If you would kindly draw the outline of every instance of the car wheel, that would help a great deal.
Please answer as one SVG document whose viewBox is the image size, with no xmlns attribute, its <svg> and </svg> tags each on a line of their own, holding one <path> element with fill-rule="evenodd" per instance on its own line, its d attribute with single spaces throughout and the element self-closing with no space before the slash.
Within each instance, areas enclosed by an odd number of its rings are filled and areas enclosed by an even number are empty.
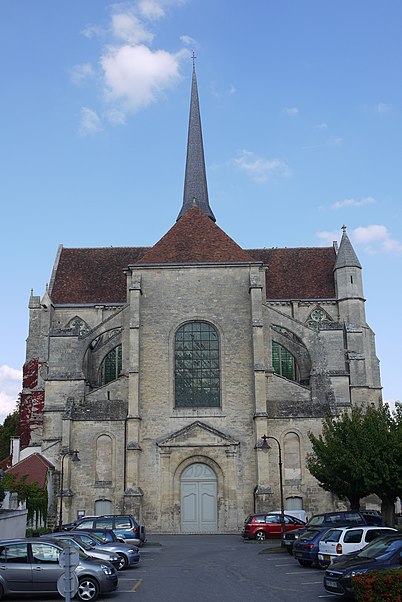
<svg viewBox="0 0 402 602">
<path fill-rule="evenodd" d="M 117 568 L 119 571 L 122 570 L 126 569 L 128 566 L 128 559 L 124 554 L 120 553 L 116 554 L 119 556 L 119 563 Z"/>
<path fill-rule="evenodd" d="M 312 566 L 313 562 L 308 560 L 298 559 L 299 564 L 304 567 L 308 567 Z"/>
<path fill-rule="evenodd" d="M 98 597 L 99 593 L 99 587 L 98 582 L 94 579 L 90 577 L 85 577 L 80 579 L 77 593 L 77 598 L 81 601 L 86 602 L 90 601 L 91 602 L 95 601 Z"/>
<path fill-rule="evenodd" d="M 266 537 L 266 536 L 265 532 L 260 530 L 256 532 L 256 540 L 259 541 L 265 541 Z"/>
</svg>

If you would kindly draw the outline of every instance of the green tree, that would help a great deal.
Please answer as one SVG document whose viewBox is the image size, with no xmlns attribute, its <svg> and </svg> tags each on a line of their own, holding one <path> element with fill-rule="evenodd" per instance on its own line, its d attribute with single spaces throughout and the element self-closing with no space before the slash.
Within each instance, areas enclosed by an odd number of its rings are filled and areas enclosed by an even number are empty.
<svg viewBox="0 0 402 602">
<path fill-rule="evenodd" d="M 402 407 L 398 403 L 396 411 L 393 415 L 385 405 L 379 407 L 369 406 L 365 412 L 359 408 L 353 408 L 351 413 L 344 413 L 337 417 L 328 416 L 324 419 L 322 434 L 317 437 L 310 432 L 309 437 L 314 451 L 308 456 L 307 465 L 310 471 L 324 489 L 333 493 L 342 499 L 348 500 L 352 510 L 359 510 L 360 499 L 370 494 L 377 494 L 382 501 L 383 520 L 388 524 L 394 524 L 393 510 L 396 497 L 401 495 L 402 487 Z"/>
<path fill-rule="evenodd" d="M 340 417 L 328 416 L 323 421 L 322 433 L 317 437 L 309 432 L 309 436 L 313 450 L 307 459 L 307 466 L 312 475 L 316 478 L 322 488 L 335 494 L 341 499 L 349 501 L 352 510 L 358 510 L 360 505 L 360 499 L 371 493 L 371 483 L 367 480 L 368 468 L 362 460 L 361 451 L 362 444 L 361 440 L 363 415 L 359 408 L 354 408 L 350 415 L 345 412 Z"/>
<path fill-rule="evenodd" d="M 18 498 L 18 502 L 25 502 L 28 511 L 27 520 L 30 525 L 34 520 L 37 528 L 42 519 L 45 524 L 47 519 L 48 496 L 46 487 L 41 489 L 36 481 L 27 484 L 27 474 L 18 479 L 14 474 L 6 473 L 2 483 L 4 490 L 9 491 L 13 493 L 17 493 Z"/>
<path fill-rule="evenodd" d="M 10 451 L 10 441 L 11 437 L 15 436 L 17 431 L 17 427 L 19 420 L 19 414 L 17 409 L 14 412 L 10 414 L 5 418 L 4 423 L 0 427 L 0 460 L 4 459 L 9 455 Z"/>
</svg>

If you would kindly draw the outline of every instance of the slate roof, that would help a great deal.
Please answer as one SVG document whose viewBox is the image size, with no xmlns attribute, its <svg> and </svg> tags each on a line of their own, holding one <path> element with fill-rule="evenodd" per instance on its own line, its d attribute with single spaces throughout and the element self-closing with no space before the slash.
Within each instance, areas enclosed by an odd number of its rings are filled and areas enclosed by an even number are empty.
<svg viewBox="0 0 402 602">
<path fill-rule="evenodd" d="M 196 206 L 187 211 L 163 237 L 152 247 L 62 248 L 55 271 L 55 276 L 49 294 L 54 304 L 109 304 L 126 302 L 126 278 L 123 270 L 130 265 L 168 264 L 261 262 L 268 267 L 266 278 L 267 288 L 267 299 L 325 299 L 336 298 L 333 271 L 336 259 L 334 247 L 300 248 L 272 248 L 244 250 Z"/>
<path fill-rule="evenodd" d="M 7 474 L 14 474 L 18 480 L 27 474 L 26 483 L 29 484 L 36 481 L 40 488 L 44 488 L 47 481 L 47 474 L 50 469 L 54 469 L 54 467 L 45 457 L 38 453 L 34 453 L 17 463 L 6 471 Z"/>
</svg>

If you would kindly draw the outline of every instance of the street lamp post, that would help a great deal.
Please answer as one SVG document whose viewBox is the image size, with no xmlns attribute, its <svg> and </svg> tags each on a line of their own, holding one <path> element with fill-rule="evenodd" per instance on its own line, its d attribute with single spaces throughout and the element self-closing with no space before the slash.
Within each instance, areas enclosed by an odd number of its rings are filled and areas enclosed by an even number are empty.
<svg viewBox="0 0 402 602">
<path fill-rule="evenodd" d="M 279 441 L 276 437 L 264 435 L 262 437 L 261 449 L 265 450 L 269 450 L 270 446 L 267 439 L 271 439 L 275 440 L 278 446 L 278 458 L 279 472 L 280 494 L 280 511 L 281 533 L 281 546 L 284 546 L 285 527 L 284 506 L 283 478 L 282 475 L 282 459 L 281 446 Z"/>
<path fill-rule="evenodd" d="M 71 461 L 76 462 L 80 461 L 78 449 L 73 451 L 68 451 L 61 454 L 61 462 L 60 485 L 60 498 L 59 519 L 58 528 L 60 532 L 62 529 L 63 520 L 62 516 L 63 510 L 63 499 L 64 477 L 64 461 L 67 456 L 71 456 Z"/>
</svg>

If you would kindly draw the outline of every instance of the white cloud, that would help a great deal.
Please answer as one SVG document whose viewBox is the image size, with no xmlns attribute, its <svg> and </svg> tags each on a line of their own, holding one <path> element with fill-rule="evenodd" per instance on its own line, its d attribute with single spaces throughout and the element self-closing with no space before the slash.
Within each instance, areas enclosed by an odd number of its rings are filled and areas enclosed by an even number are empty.
<svg viewBox="0 0 402 602">
<path fill-rule="evenodd" d="M 70 74 L 71 81 L 76 84 L 80 84 L 94 76 L 94 72 L 92 66 L 88 63 L 84 63 L 86 64 L 77 65 L 71 69 Z"/>
<path fill-rule="evenodd" d="M 104 74 L 105 90 L 105 95 L 109 103 L 117 103 L 119 110 L 127 112 L 136 111 L 155 101 L 163 90 L 174 85 L 179 80 L 179 64 L 182 54 L 171 54 L 163 50 L 153 51 L 144 45 L 133 46 L 125 45 L 118 47 L 110 47 L 102 57 L 101 62 Z"/>
<path fill-rule="evenodd" d="M 120 12 L 112 15 L 112 30 L 115 37 L 121 40 L 125 43 L 132 44 L 138 44 L 146 42 L 152 42 L 154 38 L 154 35 L 146 29 L 143 23 L 132 13 L 124 13 Z"/>
<path fill-rule="evenodd" d="M 81 32 L 82 35 L 89 39 L 95 38 L 96 37 L 100 37 L 106 34 L 106 30 L 102 27 L 97 25 L 91 25 L 89 24 L 85 26 L 85 27 Z"/>
<path fill-rule="evenodd" d="M 82 135 L 94 134 L 102 130 L 101 120 L 97 113 L 91 109 L 85 107 L 81 108 L 79 133 Z"/>
<path fill-rule="evenodd" d="M 360 200 L 352 199 L 347 199 L 340 201 L 338 201 L 333 204 L 332 203 L 332 208 L 336 209 L 340 209 L 346 207 L 362 207 L 370 204 L 374 204 L 375 203 L 375 199 L 373 197 L 369 196 L 364 198 Z"/>
<path fill-rule="evenodd" d="M 259 157 L 256 157 L 254 153 L 246 150 L 242 150 L 239 157 L 235 159 L 234 162 L 239 168 L 244 171 L 254 180 L 258 182 L 265 182 L 272 176 L 286 177 L 290 174 L 289 169 L 286 163 L 277 159 L 267 159 Z"/>
<path fill-rule="evenodd" d="M 299 113 L 299 109 L 296 107 L 285 107 L 283 110 L 288 116 L 293 117 L 297 116 Z"/>
<path fill-rule="evenodd" d="M 22 387 L 22 371 L 18 370 L 6 365 L 2 365 L 0 368 L 0 424 L 3 424 L 5 418 L 16 409 L 16 402 Z"/>
<path fill-rule="evenodd" d="M 384 113 L 389 111 L 390 110 L 390 106 L 382 102 L 381 102 L 377 104 L 375 108 L 376 112 L 380 113 Z"/>
<path fill-rule="evenodd" d="M 375 254 L 376 253 L 402 253 L 402 243 L 392 237 L 386 226 L 377 224 L 373 224 L 365 227 L 361 226 L 347 232 L 352 244 L 362 246 L 367 253 Z M 321 240 L 322 244 L 331 244 L 335 240 L 339 241 L 341 236 L 340 231 L 322 231 L 315 234 Z"/>
<path fill-rule="evenodd" d="M 184 5 L 188 0 L 139 0 L 138 5 L 138 9 L 141 15 L 145 18 L 151 20 L 155 20 L 164 17 L 166 13 L 166 9 L 170 7 Z"/>
<path fill-rule="evenodd" d="M 180 38 L 181 42 L 187 46 L 195 47 L 197 44 L 195 40 L 191 36 L 187 35 L 181 35 Z"/>
</svg>

